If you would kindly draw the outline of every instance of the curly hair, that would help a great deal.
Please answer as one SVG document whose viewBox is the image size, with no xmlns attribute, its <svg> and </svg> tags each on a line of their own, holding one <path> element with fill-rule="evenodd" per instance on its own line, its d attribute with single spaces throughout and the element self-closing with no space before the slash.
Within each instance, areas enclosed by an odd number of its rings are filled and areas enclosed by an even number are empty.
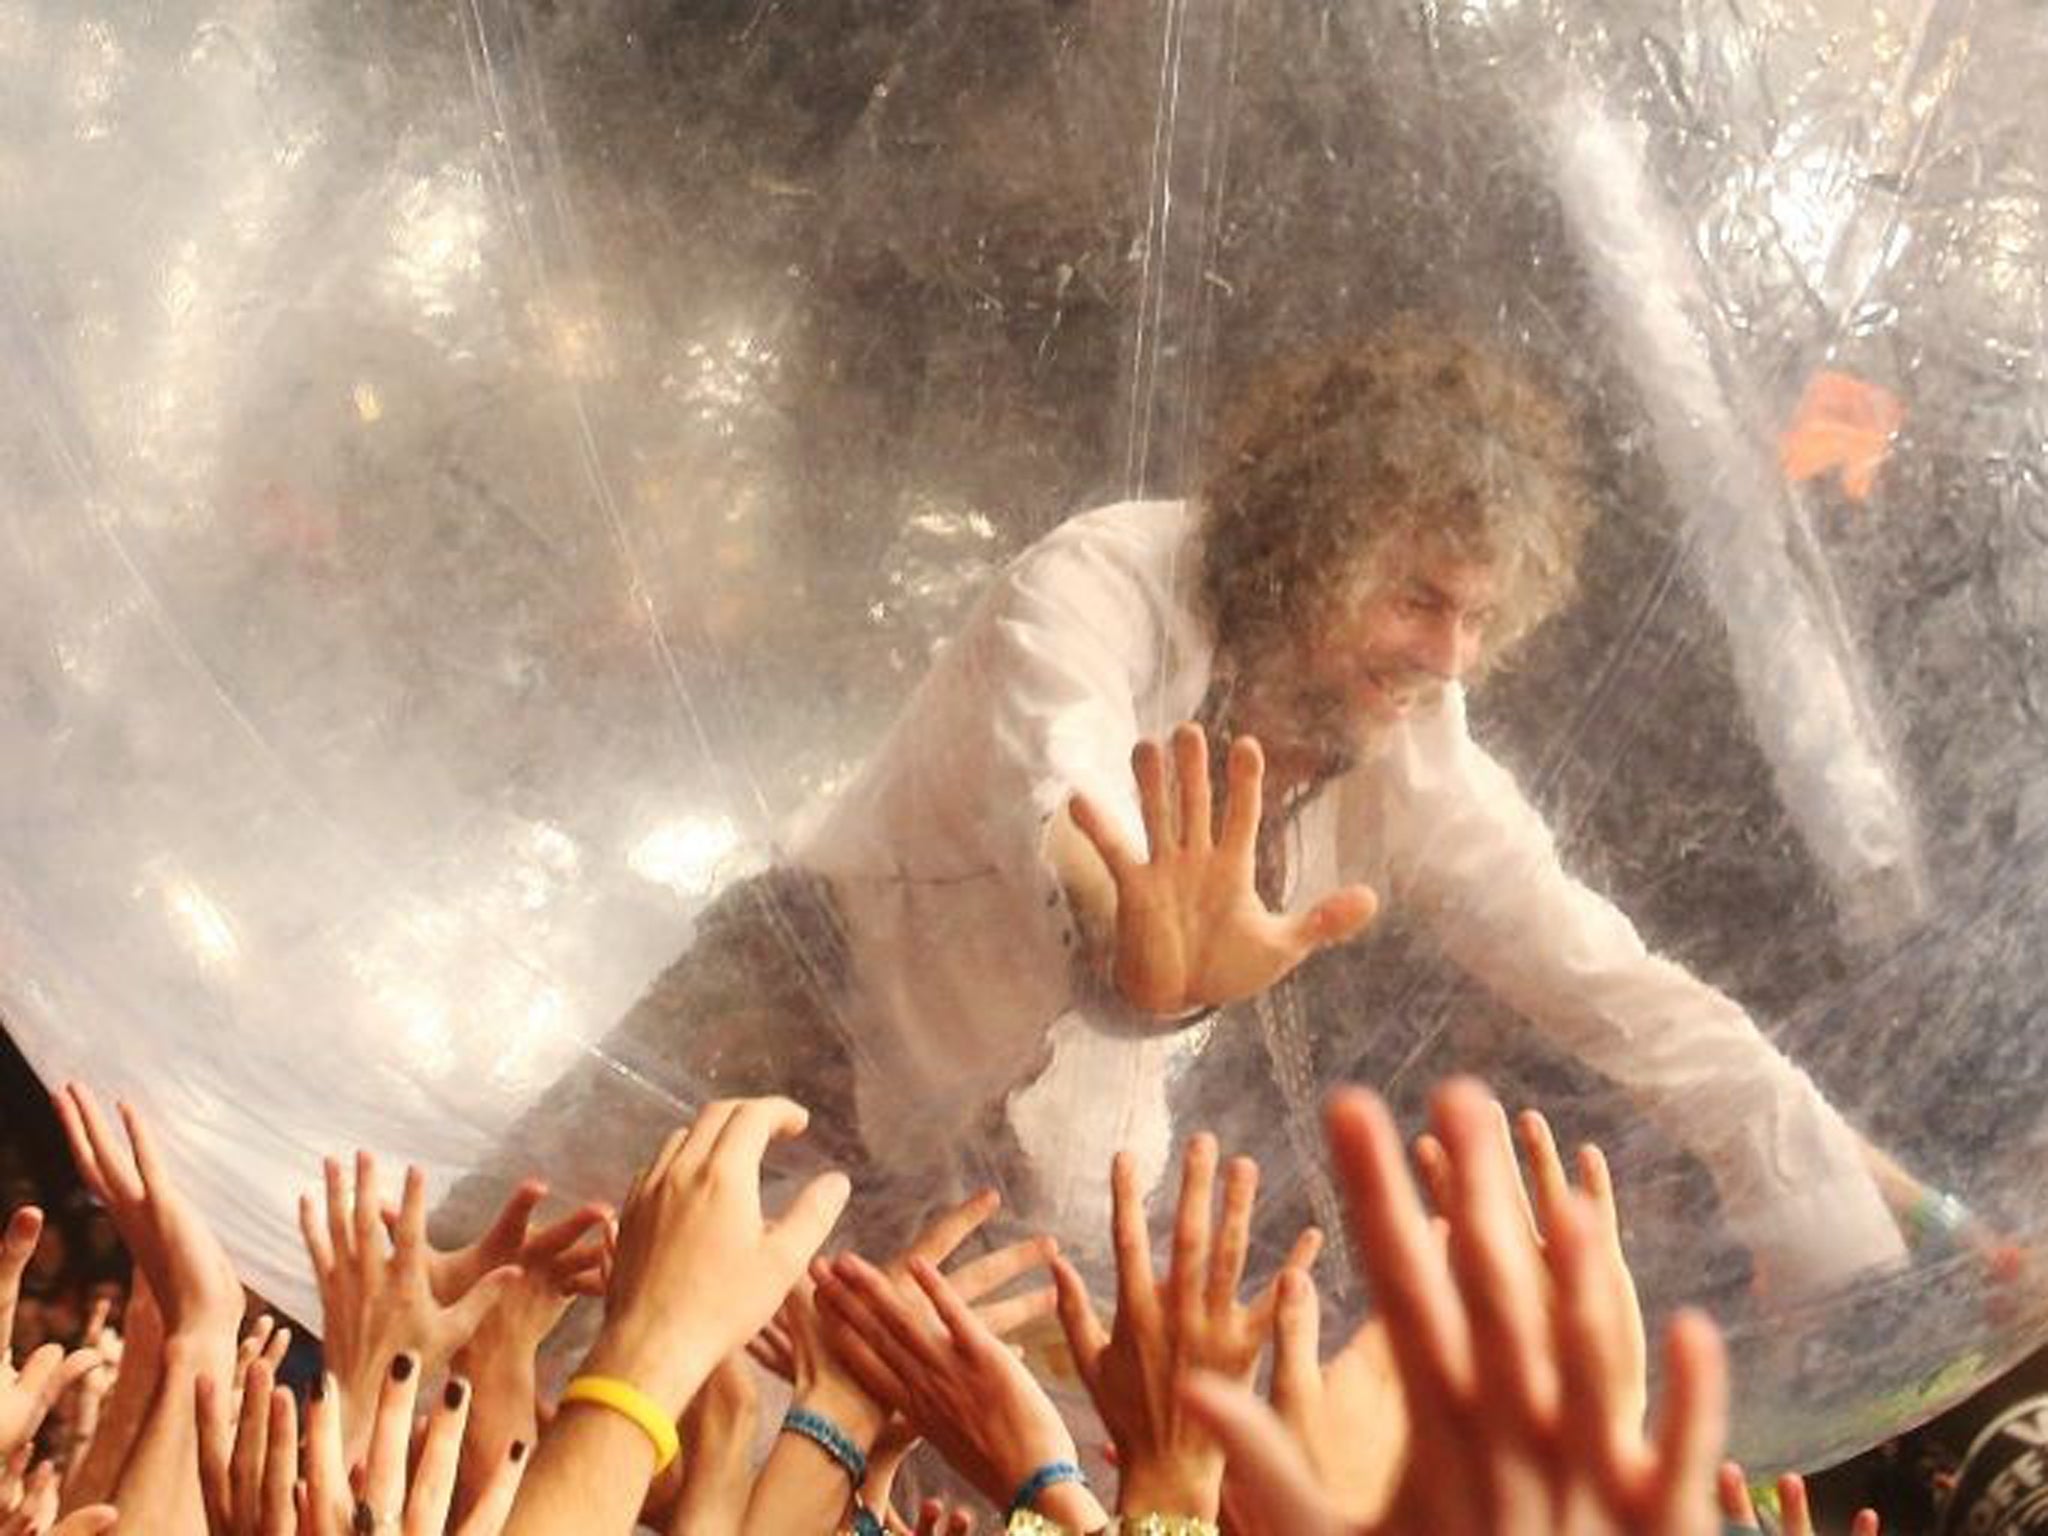
<svg viewBox="0 0 2048 1536">
<path fill-rule="evenodd" d="M 1201 596 L 1224 652 L 1241 662 L 1274 653 L 1369 594 L 1376 558 L 1391 537 L 1417 535 L 1457 556 L 1493 566 L 1499 596 L 1480 669 L 1493 665 L 1570 598 L 1592 505 L 1575 424 L 1562 401 L 1517 359 L 1464 334 L 1407 316 L 1374 335 L 1284 359 L 1254 376 L 1214 440 L 1197 489 L 1204 538 Z"/>
</svg>

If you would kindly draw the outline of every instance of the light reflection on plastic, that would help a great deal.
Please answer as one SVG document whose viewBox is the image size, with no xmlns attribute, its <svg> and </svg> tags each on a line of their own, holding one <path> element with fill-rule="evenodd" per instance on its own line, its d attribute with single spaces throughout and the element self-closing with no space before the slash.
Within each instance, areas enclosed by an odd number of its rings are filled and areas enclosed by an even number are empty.
<svg viewBox="0 0 2048 1536">
<path fill-rule="evenodd" d="M 700 416 L 715 423 L 719 436 L 731 433 L 730 411 L 749 402 L 776 372 L 780 359 L 774 349 L 743 328 L 730 334 L 722 344 L 691 343 L 685 351 L 694 375 L 684 386 L 685 396 L 698 406 Z"/>
<path fill-rule="evenodd" d="M 461 285 L 481 273 L 483 237 L 486 231 L 483 192 L 474 175 L 459 173 L 435 179 L 418 178 L 403 193 L 394 212 L 390 269 L 425 315 L 441 318 L 453 314 Z"/>
<path fill-rule="evenodd" d="M 212 968 L 231 966 L 240 959 L 240 948 L 232 925 L 223 909 L 199 886 L 187 879 L 166 882 L 164 893 L 166 907 L 186 946 L 203 965 Z"/>
<path fill-rule="evenodd" d="M 660 826 L 641 838 L 628 855 L 628 865 L 645 880 L 664 886 L 687 898 L 707 894 L 723 861 L 740 844 L 737 829 L 723 817 L 684 816 Z"/>
<path fill-rule="evenodd" d="M 37 19 L 25 4 L 0 4 L 0 60 L 11 62 L 28 59 L 37 41 Z"/>
<path fill-rule="evenodd" d="M 1980 271 L 1984 281 L 1999 297 L 2019 303 L 2036 302 L 2043 291 L 2042 270 L 2048 251 L 2041 248 L 2042 209 L 2031 200 L 2013 195 L 1986 199 L 1979 216 Z"/>
<path fill-rule="evenodd" d="M 385 992 L 381 1000 L 401 1022 L 401 1037 L 405 1048 L 407 1069 L 433 1076 L 445 1076 L 457 1066 L 454 1033 L 445 1008 L 439 1000 L 425 993 L 401 988 L 394 988 Z"/>
<path fill-rule="evenodd" d="M 1769 193 L 1770 216 L 1781 238 L 1783 249 L 1799 263 L 1809 281 L 1817 282 L 1824 277 L 1828 260 L 1841 229 L 1843 210 L 1830 205 L 1841 201 L 1840 168 L 1833 153 L 1816 151 L 1785 165 Z"/>
<path fill-rule="evenodd" d="M 574 879 L 581 867 L 581 852 L 573 838 L 553 823 L 541 822 L 529 825 L 515 842 L 519 857 L 510 877 L 515 899 L 520 908 L 531 912 L 544 907 L 567 881 Z"/>
<path fill-rule="evenodd" d="M 492 1057 L 491 1076 L 500 1082 L 517 1085 L 528 1080 L 543 1049 L 550 1046 L 558 1046 L 563 1036 L 567 1009 L 562 993 L 550 986 L 544 986 L 532 995 L 523 1011 L 512 1016 Z"/>
<path fill-rule="evenodd" d="M 615 371 L 616 362 L 606 337 L 602 320 L 593 308 L 577 308 L 558 300 L 550 308 L 549 326 L 556 364 L 567 378 L 586 382 L 604 377 Z"/>
<path fill-rule="evenodd" d="M 111 129 L 102 112 L 113 99 L 126 63 L 125 53 L 109 27 L 97 20 L 81 23 L 76 63 L 70 82 L 71 103 L 79 117 L 78 136 L 88 140 L 105 138 Z"/>
</svg>

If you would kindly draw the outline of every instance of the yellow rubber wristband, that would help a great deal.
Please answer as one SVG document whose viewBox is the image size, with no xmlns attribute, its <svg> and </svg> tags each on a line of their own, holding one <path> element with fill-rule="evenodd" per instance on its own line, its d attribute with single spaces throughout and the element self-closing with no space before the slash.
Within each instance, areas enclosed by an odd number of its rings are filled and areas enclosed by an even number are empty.
<svg viewBox="0 0 2048 1536">
<path fill-rule="evenodd" d="M 677 1457 L 680 1451 L 680 1439 L 675 1426 L 651 1398 L 627 1382 L 611 1377 L 584 1375 L 572 1379 L 558 1399 L 562 1405 L 581 1403 L 602 1407 L 617 1413 L 635 1424 L 649 1439 L 656 1452 L 655 1476 L 659 1476 Z"/>
</svg>

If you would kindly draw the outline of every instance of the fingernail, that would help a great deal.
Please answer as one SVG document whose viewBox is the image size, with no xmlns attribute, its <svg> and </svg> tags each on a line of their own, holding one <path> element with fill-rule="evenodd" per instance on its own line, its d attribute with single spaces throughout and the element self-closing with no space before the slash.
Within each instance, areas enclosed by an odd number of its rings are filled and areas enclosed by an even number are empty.
<svg viewBox="0 0 2048 1536">
<path fill-rule="evenodd" d="M 413 1372 L 415 1361 L 409 1353 L 401 1353 L 394 1358 L 391 1368 L 392 1380 L 403 1382 L 409 1379 Z"/>
<path fill-rule="evenodd" d="M 522 1440 L 514 1440 L 509 1449 L 509 1459 L 515 1463 L 522 1461 L 527 1453 L 527 1444 Z"/>
<path fill-rule="evenodd" d="M 461 1408 L 467 1392 L 467 1385 L 460 1377 L 451 1377 L 447 1383 L 444 1392 L 444 1405 L 451 1411 Z"/>
</svg>

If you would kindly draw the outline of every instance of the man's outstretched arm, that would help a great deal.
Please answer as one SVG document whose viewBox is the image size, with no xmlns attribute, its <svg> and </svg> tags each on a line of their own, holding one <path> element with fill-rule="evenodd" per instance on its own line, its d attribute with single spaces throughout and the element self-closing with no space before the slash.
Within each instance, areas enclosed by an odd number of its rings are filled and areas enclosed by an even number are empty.
<svg viewBox="0 0 2048 1536">
<path fill-rule="evenodd" d="M 1721 1192 L 1728 1220 L 1778 1288 L 1816 1291 L 1904 1257 L 1905 1248 L 1891 1203 L 1919 1198 L 1919 1186 L 1887 1158 L 1879 1162 L 1804 1071 L 1785 1057 L 1737 1003 L 1681 966 L 1650 951 L 1624 913 L 1564 870 L 1549 830 L 1506 772 L 1465 735 L 1461 701 L 1452 701 L 1444 717 L 1417 731 L 1393 767 L 1395 792 L 1382 834 L 1402 889 L 1433 928 L 1448 955 L 1555 1041 L 1629 1091 L 1652 1121 L 1707 1164 Z"/>
</svg>

